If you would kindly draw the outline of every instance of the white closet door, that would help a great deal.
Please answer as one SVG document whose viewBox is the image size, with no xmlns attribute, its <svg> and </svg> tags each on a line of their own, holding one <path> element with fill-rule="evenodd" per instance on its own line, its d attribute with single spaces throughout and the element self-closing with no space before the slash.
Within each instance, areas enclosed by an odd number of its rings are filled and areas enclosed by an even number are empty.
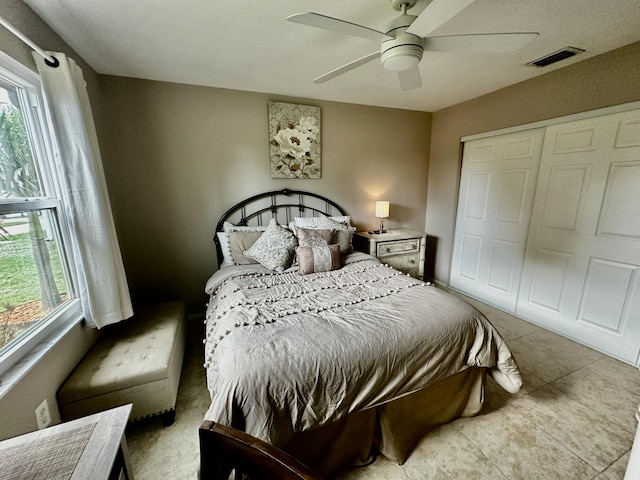
<svg viewBox="0 0 640 480">
<path fill-rule="evenodd" d="M 517 309 L 519 316 L 629 362 L 636 364 L 640 347 L 640 135 L 640 112 L 636 110 L 548 127 L 546 132 Z"/>
<path fill-rule="evenodd" d="M 450 284 L 454 288 L 508 311 L 514 312 L 516 304 L 524 257 L 525 248 L 543 140 L 544 128 L 465 142 L 464 148 Z"/>
</svg>

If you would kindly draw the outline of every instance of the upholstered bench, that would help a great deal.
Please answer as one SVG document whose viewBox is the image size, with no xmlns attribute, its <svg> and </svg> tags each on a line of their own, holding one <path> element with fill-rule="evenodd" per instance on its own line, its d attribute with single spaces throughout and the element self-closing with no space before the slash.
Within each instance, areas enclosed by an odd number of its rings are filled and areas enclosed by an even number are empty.
<svg viewBox="0 0 640 480">
<path fill-rule="evenodd" d="M 58 391 L 58 401 L 62 418 L 66 421 L 129 403 L 133 403 L 131 421 L 162 413 L 165 424 L 172 424 L 175 417 L 175 407 L 186 341 L 185 309 L 183 302 L 171 302 L 139 308 L 131 319 L 104 328 L 99 338 Z"/>
</svg>

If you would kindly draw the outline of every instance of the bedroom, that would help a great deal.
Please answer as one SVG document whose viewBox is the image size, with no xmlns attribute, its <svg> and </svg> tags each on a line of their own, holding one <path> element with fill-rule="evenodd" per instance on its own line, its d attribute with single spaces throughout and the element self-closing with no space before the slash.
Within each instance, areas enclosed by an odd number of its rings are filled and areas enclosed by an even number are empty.
<svg viewBox="0 0 640 480">
<path fill-rule="evenodd" d="M 438 241 L 436 256 L 427 261 L 431 275 L 446 282 L 449 269 L 459 164 L 460 137 L 467 135 L 639 100 L 640 46 L 638 42 L 434 113 L 311 100 L 305 97 L 266 94 L 99 75 L 82 65 L 88 80 L 99 133 L 104 139 L 105 168 L 133 296 L 141 301 L 162 298 L 185 298 L 191 313 L 202 312 L 206 299 L 201 290 L 216 261 L 211 242 L 211 228 L 225 207 L 257 191 L 288 186 L 291 182 L 269 179 L 265 159 L 266 102 L 273 99 L 317 104 L 322 108 L 325 167 L 322 178 L 313 188 L 345 205 L 365 229 L 376 226 L 371 203 L 385 192 L 393 192 L 390 201 L 399 207 L 392 211 L 389 225 L 425 230 Z M 94 339 L 91 333 L 79 328 L 50 352 L 48 366 L 38 365 L 20 384 L 0 400 L 4 418 L 3 433 L 17 434 L 34 427 L 33 410 L 44 397 L 53 405 L 57 388 Z M 45 48 L 75 54 L 22 1 L 4 2 L 2 15 Z M 2 31 L 2 50 L 26 64 L 31 62 L 30 51 L 6 32 Z"/>
</svg>

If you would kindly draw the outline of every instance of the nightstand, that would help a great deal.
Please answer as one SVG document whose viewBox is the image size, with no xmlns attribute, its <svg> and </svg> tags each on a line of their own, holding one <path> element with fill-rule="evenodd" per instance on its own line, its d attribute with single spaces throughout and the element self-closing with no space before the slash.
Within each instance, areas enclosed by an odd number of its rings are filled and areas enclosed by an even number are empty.
<svg viewBox="0 0 640 480">
<path fill-rule="evenodd" d="M 1 478 L 24 478 L 45 480 L 55 478 L 105 480 L 133 480 L 133 474 L 129 460 L 125 431 L 130 414 L 133 405 L 129 404 L 6 440 L 0 442 L 0 469 L 3 473 Z"/>
<path fill-rule="evenodd" d="M 426 233 L 407 229 L 393 229 L 381 234 L 365 232 L 355 232 L 353 239 L 354 249 L 377 257 L 380 261 L 414 277 L 422 280 L 424 275 L 424 269 L 426 245 Z"/>
</svg>

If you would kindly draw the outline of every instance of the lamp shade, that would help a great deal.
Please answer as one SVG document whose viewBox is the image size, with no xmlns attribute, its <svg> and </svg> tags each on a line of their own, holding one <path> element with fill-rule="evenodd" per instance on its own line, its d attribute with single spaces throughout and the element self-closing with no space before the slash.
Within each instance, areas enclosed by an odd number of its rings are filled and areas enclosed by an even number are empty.
<svg viewBox="0 0 640 480">
<path fill-rule="evenodd" d="M 379 218 L 385 218 L 389 217 L 389 201 L 376 201 L 375 210 L 375 216 Z"/>
</svg>

